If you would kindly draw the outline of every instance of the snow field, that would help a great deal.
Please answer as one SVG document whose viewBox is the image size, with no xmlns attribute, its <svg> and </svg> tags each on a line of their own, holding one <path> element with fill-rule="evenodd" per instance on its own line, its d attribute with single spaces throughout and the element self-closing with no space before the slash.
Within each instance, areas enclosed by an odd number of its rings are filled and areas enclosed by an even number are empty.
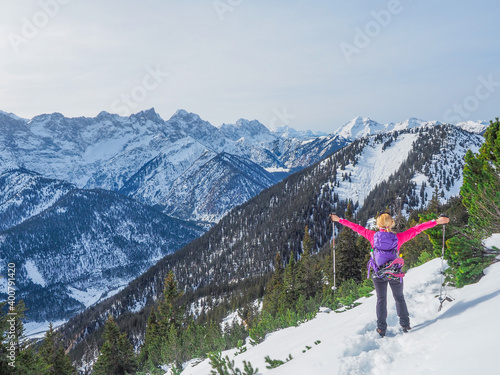
<svg viewBox="0 0 500 375">
<path fill-rule="evenodd" d="M 25 267 L 27 273 L 27 277 L 33 282 L 42 286 L 42 287 L 46 287 L 46 283 L 44 279 L 42 274 L 39 271 L 34 261 L 30 259 L 25 262 L 24 268 Z"/>
<path fill-rule="evenodd" d="M 412 146 L 413 142 L 417 139 L 418 134 L 402 134 L 388 147 L 382 152 L 383 143 L 375 143 L 372 139 L 367 145 L 361 154 L 355 167 L 351 164 L 347 165 L 345 170 L 338 170 L 340 176 L 344 173 L 351 173 L 351 182 L 347 181 L 340 181 L 340 187 L 334 191 L 345 199 L 349 198 L 362 203 L 370 192 L 378 184 L 386 180 L 399 169 L 401 163 L 405 161 Z"/>
<path fill-rule="evenodd" d="M 342 313 L 318 313 L 316 318 L 297 327 L 288 328 L 268 335 L 263 343 L 253 347 L 247 343 L 247 352 L 235 356 L 236 349 L 224 352 L 241 370 L 243 360 L 249 361 L 262 374 L 284 375 L 295 374 L 339 374 L 344 375 L 371 374 L 375 375 L 404 373 L 406 375 L 419 374 L 465 374 L 469 373 L 496 374 L 496 345 L 500 329 L 496 323 L 496 316 L 500 308 L 500 264 L 496 263 L 486 270 L 486 275 L 478 283 L 459 289 L 448 288 L 448 292 L 455 300 L 451 302 L 445 302 L 442 310 L 438 312 L 439 302 L 437 298 L 441 277 L 441 259 L 436 259 L 409 271 L 405 279 L 405 295 L 413 329 L 408 333 L 403 333 L 399 326 L 392 296 L 388 297 L 388 329 L 386 337 L 382 338 L 375 332 L 376 325 L 375 308 L 376 300 L 374 296 L 361 299 L 362 305 Z M 209 374 L 210 363 L 206 360 L 193 367 L 189 364 L 181 374 L 186 375 Z M 291 354 L 294 359 L 277 368 L 268 370 L 264 358 L 269 355 L 271 359 L 285 360 Z"/>
<path fill-rule="evenodd" d="M 52 322 L 47 321 L 41 322 L 32 322 L 24 323 L 24 335 L 31 339 L 40 339 L 44 337 L 46 333 L 49 329 L 50 324 L 52 324 L 53 330 L 63 325 L 67 321 L 63 320 L 58 321 Z"/>
</svg>

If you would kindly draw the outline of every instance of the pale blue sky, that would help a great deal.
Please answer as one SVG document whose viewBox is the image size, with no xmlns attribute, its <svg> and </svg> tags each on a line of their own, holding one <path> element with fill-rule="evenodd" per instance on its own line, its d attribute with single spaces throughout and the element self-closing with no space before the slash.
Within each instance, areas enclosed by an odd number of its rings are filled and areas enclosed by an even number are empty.
<svg viewBox="0 0 500 375">
<path fill-rule="evenodd" d="M 310 129 L 331 132 L 356 116 L 369 117 L 381 123 L 402 121 L 410 117 L 447 122 L 493 119 L 500 114 L 500 30 L 498 1 L 461 2 L 448 0 L 330 1 L 190 0 L 166 1 L 68 0 L 11 1 L 3 0 L 0 5 L 0 109 L 27 118 L 43 113 L 60 112 L 67 116 L 96 116 L 101 110 L 127 115 L 152 107 L 166 120 L 179 108 L 194 112 L 213 124 L 234 123 L 238 118 L 257 119 L 269 127 L 288 125 L 300 130 Z"/>
</svg>

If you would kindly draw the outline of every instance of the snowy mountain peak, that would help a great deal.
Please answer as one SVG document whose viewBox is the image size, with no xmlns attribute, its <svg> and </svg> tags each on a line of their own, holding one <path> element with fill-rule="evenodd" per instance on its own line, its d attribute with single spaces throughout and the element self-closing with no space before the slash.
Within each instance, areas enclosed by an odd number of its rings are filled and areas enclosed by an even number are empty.
<svg viewBox="0 0 500 375">
<path fill-rule="evenodd" d="M 143 111 L 137 113 L 129 117 L 132 118 L 141 118 L 155 122 L 163 122 L 163 120 L 160 116 L 155 110 L 154 108 L 150 108 L 150 109 Z"/>
<path fill-rule="evenodd" d="M 166 123 L 174 128 L 179 130 L 183 133 L 192 137 L 204 145 L 213 149 L 219 149 L 219 145 L 223 142 L 218 134 L 218 129 L 207 121 L 201 119 L 199 115 L 181 109 L 176 111 L 176 112 Z"/>
<path fill-rule="evenodd" d="M 442 123 L 438 121 L 427 121 L 412 117 L 400 122 L 395 123 L 381 124 L 368 118 L 358 116 L 344 125 L 333 134 L 339 135 L 347 139 L 354 140 L 365 136 L 387 132 L 423 127 L 441 125 Z"/>
<path fill-rule="evenodd" d="M 304 131 L 299 131 L 288 126 L 281 126 L 271 131 L 276 134 L 282 138 L 293 138 L 303 140 L 310 140 L 319 137 L 328 136 L 328 134 L 323 132 L 317 131 L 308 130 Z"/>
<path fill-rule="evenodd" d="M 366 117 L 362 117 L 358 116 L 353 119 L 345 124 L 333 134 L 341 136 L 347 139 L 355 139 L 385 131 L 385 126 L 374 121 Z"/>
<path fill-rule="evenodd" d="M 425 121 L 422 120 L 417 118 L 412 117 L 401 122 L 396 123 L 394 126 L 395 129 L 407 129 L 417 127 L 423 124 Z"/>
<path fill-rule="evenodd" d="M 237 120 L 235 126 L 239 128 L 252 130 L 252 132 L 259 133 L 270 133 L 269 129 L 257 120 L 251 120 L 243 119 L 244 118 Z"/>
<path fill-rule="evenodd" d="M 457 126 L 469 132 L 477 134 L 482 134 L 486 129 L 489 125 L 489 122 L 485 121 L 473 121 L 469 120 L 464 122 L 457 123 Z"/>
<path fill-rule="evenodd" d="M 219 129 L 223 136 L 232 140 L 236 141 L 242 138 L 256 138 L 264 136 L 265 137 L 272 137 L 272 133 L 263 124 L 256 120 L 238 119 L 235 124 L 223 124 Z"/>
<path fill-rule="evenodd" d="M 194 113 L 188 112 L 185 110 L 181 109 L 176 111 L 174 115 L 166 122 L 176 124 L 182 128 L 186 133 L 190 135 L 194 129 L 200 130 L 201 128 L 205 132 L 213 133 L 217 131 L 217 128 L 206 121 L 200 118 L 200 116 Z"/>
<path fill-rule="evenodd" d="M 2 115 L 18 121 L 28 122 L 28 120 L 20 117 L 12 113 L 5 112 L 0 110 L 0 116 Z"/>
<path fill-rule="evenodd" d="M 388 131 L 410 129 L 418 127 L 429 126 L 441 125 L 442 123 L 438 121 L 427 121 L 412 117 L 401 122 L 395 123 L 390 123 L 386 125 L 387 132 Z"/>
<path fill-rule="evenodd" d="M 97 120 L 107 119 L 118 115 L 114 115 L 106 111 L 101 111 L 96 117 Z"/>
<path fill-rule="evenodd" d="M 47 122 L 52 121 L 56 122 L 61 120 L 65 118 L 64 117 L 61 113 L 57 112 L 53 112 L 55 113 L 45 114 L 41 114 L 34 117 L 30 120 L 30 123 L 37 122 Z"/>
<path fill-rule="evenodd" d="M 203 121 L 200 117 L 200 116 L 194 113 L 190 112 L 187 111 L 183 109 L 178 109 L 172 116 L 169 120 L 188 122 Z"/>
</svg>

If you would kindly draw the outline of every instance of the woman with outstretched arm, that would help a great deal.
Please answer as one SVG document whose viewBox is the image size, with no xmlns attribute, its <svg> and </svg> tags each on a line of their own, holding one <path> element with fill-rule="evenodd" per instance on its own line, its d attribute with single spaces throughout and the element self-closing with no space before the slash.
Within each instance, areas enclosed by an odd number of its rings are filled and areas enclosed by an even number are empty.
<svg viewBox="0 0 500 375">
<path fill-rule="evenodd" d="M 423 223 L 417 225 L 401 233 L 394 233 L 390 230 L 396 225 L 393 219 L 389 214 L 383 213 L 377 219 L 377 223 L 378 231 L 371 230 L 341 218 L 334 214 L 330 214 L 330 219 L 343 225 L 353 230 L 367 239 L 375 250 L 378 248 L 384 249 L 380 253 L 390 254 L 391 252 L 384 251 L 392 249 L 395 255 L 392 255 L 392 259 L 396 258 L 402 245 L 425 230 L 440 224 L 445 224 L 449 222 L 449 218 L 443 217 Z M 402 279 L 397 279 L 389 280 L 374 273 L 372 278 L 377 297 L 376 311 L 377 319 L 377 331 L 381 337 L 385 336 L 387 325 L 386 321 L 387 317 L 387 284 L 391 286 L 392 293 L 396 303 L 397 312 L 403 331 L 406 332 L 411 329 L 409 315 L 403 292 L 403 284 Z M 380 265 L 376 258 L 376 267 L 383 267 L 385 262 L 382 254 L 380 262 Z"/>
</svg>

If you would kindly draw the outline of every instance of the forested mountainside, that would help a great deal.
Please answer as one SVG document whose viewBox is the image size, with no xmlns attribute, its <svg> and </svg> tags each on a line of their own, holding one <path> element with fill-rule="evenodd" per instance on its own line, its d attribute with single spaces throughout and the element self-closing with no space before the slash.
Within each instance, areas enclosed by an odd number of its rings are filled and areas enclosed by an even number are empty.
<svg viewBox="0 0 500 375">
<path fill-rule="evenodd" d="M 215 222 L 226 213 L 228 207 L 239 205 L 247 201 L 266 188 L 277 183 L 279 179 L 256 164 L 246 159 L 223 152 L 210 160 L 199 169 L 188 170 L 182 180 L 174 183 L 162 207 L 164 212 L 171 216 L 181 218 L 204 217 L 210 222 Z"/>
<path fill-rule="evenodd" d="M 83 190 L 72 188 L 68 193 L 68 184 L 43 179 L 28 172 L 14 171 L 9 174 L 13 182 L 28 181 L 20 193 L 30 194 L 33 187 L 39 188 L 38 193 L 45 192 L 44 197 L 62 195 L 53 205 L 20 224 L 0 232 L 1 253 L 0 262 L 2 269 L 7 269 L 7 263 L 15 263 L 17 275 L 17 298 L 24 300 L 29 309 L 27 313 L 29 320 L 40 321 L 55 321 L 66 319 L 124 286 L 131 280 L 145 271 L 164 255 L 171 254 L 205 232 L 195 224 L 173 219 L 156 210 L 113 192 L 101 190 Z M 11 203 L 4 212 L 3 216 L 39 210 L 38 195 L 33 194 L 33 206 L 14 207 Z M 6 287 L 1 292 L 6 294 Z"/>
<path fill-rule="evenodd" d="M 9 228 L 15 226 L 32 217 L 37 215 L 54 204 L 59 199 L 70 191 L 77 188 L 68 182 L 46 178 L 36 173 L 23 169 L 17 169 L 0 175 L 0 232 Z"/>
<path fill-rule="evenodd" d="M 395 132 L 359 139 L 318 163 L 295 174 L 267 189 L 251 200 L 235 208 L 207 233 L 187 245 L 179 251 L 164 258 L 115 296 L 72 319 L 63 330 L 68 343 L 77 344 L 101 324 L 109 313 L 127 320 L 130 336 L 139 344 L 150 304 L 160 296 L 166 272 L 173 271 L 182 289 L 188 292 L 197 290 L 197 297 L 202 297 L 203 291 L 211 296 L 214 302 L 229 294 L 245 293 L 241 286 L 249 280 L 265 277 L 271 270 L 274 257 L 278 251 L 284 260 L 299 256 L 305 225 L 309 227 L 315 250 L 327 245 L 332 235 L 332 227 L 328 220 L 328 214 L 333 211 L 343 213 L 347 199 L 357 199 L 358 218 L 368 218 L 394 204 L 397 197 L 391 193 L 397 191 L 402 209 L 408 210 L 425 206 L 430 199 L 434 184 L 443 197 L 454 195 L 461 183 L 456 174 L 462 164 L 463 153 L 468 149 L 478 150 L 482 138 L 450 125 L 439 125 Z M 370 198 L 370 191 L 378 190 L 377 199 Z"/>
</svg>

